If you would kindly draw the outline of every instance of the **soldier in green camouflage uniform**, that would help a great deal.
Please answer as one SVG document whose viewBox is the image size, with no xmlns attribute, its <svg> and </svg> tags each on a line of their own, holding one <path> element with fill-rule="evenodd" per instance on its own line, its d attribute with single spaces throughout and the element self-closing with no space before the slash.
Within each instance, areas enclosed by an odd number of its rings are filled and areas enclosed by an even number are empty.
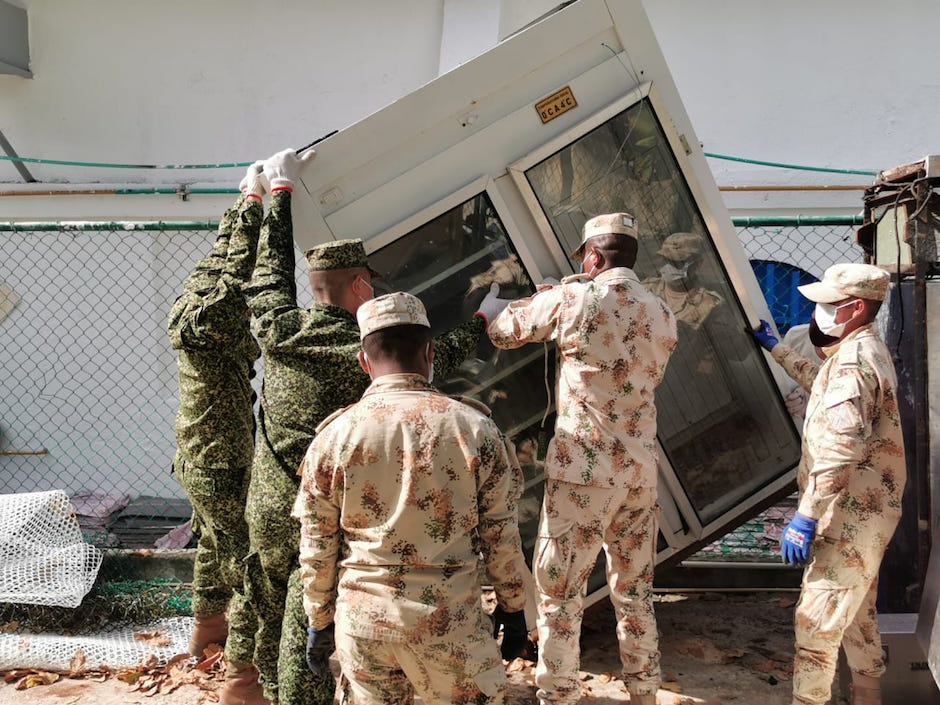
<svg viewBox="0 0 940 705">
<path fill-rule="evenodd" d="M 331 676 L 317 683 L 305 662 L 307 627 L 298 562 L 299 522 L 290 515 L 299 485 L 298 470 L 318 424 L 331 413 L 358 400 L 371 381 L 357 363 L 360 344 L 355 308 L 372 296 L 371 275 L 361 240 L 340 240 L 313 248 L 306 255 L 316 302 L 309 310 L 297 307 L 291 202 L 293 183 L 313 151 L 298 157 L 293 150 L 285 150 L 267 160 L 264 168 L 272 193 L 271 205 L 262 227 L 256 266 L 246 292 L 263 357 L 264 379 L 260 400 L 258 437 L 246 511 L 251 543 L 247 576 L 252 604 L 257 614 L 257 631 L 229 640 L 225 657 L 234 662 L 253 661 L 260 674 L 266 698 L 281 705 L 332 703 L 335 684 Z M 436 341 L 435 371 L 441 376 L 450 373 L 476 348 L 487 326 L 483 317 L 476 317 Z M 347 277 L 346 284 L 333 291 L 319 287 L 319 276 L 335 272 Z M 253 638 L 253 652 L 246 650 Z"/>
<path fill-rule="evenodd" d="M 193 505 L 193 532 L 199 537 L 193 578 L 193 608 L 195 624 L 189 651 L 198 656 L 209 643 L 224 643 L 228 629 L 225 614 L 231 599 L 237 603 L 243 600 L 244 571 L 241 563 L 248 549 L 248 531 L 244 516 L 249 471 L 254 449 L 253 392 L 250 383 L 260 350 L 249 329 L 248 308 L 241 288 L 253 269 L 262 216 L 261 197 L 250 191 L 238 199 L 221 220 L 215 245 L 184 283 L 182 295 L 173 303 L 168 322 L 168 335 L 178 355 L 180 405 L 174 426 L 178 447 L 173 464 L 174 473 Z M 251 188 L 257 188 L 260 163 L 250 170 Z"/>
</svg>

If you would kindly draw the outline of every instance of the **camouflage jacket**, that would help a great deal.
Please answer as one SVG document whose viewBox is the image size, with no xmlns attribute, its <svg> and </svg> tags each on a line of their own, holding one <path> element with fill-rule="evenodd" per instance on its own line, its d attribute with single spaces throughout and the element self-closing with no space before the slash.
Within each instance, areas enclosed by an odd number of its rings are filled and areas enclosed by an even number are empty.
<svg viewBox="0 0 940 705">
<path fill-rule="evenodd" d="M 821 361 L 815 357 L 811 358 L 804 355 L 799 351 L 783 343 L 779 343 L 773 347 L 771 354 L 774 360 L 781 365 L 790 377 L 801 387 L 806 390 L 811 390 L 815 379 L 821 367 Z"/>
<path fill-rule="evenodd" d="M 285 470 L 295 473 L 319 423 L 329 414 L 358 400 L 371 381 L 359 366 L 357 355 L 360 349 L 359 330 L 355 316 L 344 309 L 330 304 L 314 304 L 309 310 L 297 307 L 295 265 L 290 192 L 280 191 L 274 194 L 261 232 L 256 265 L 247 290 L 248 300 L 253 316 L 252 325 L 261 345 L 264 367 L 264 377 L 259 410 L 259 443 L 265 443 Z M 481 318 L 476 318 L 435 340 L 435 374 L 442 377 L 455 369 L 476 347 L 485 327 Z"/>
<path fill-rule="evenodd" d="M 382 640 L 427 642 L 474 630 L 481 617 L 480 590 L 484 580 L 494 586 L 499 603 L 509 612 L 524 608 L 524 566 L 517 521 L 517 505 L 523 479 L 513 452 L 481 403 L 447 397 L 430 386 L 422 375 L 394 374 L 377 378 L 359 402 L 324 422 L 304 459 L 302 484 L 292 513 L 301 521 L 300 557 L 305 606 L 311 626 L 322 628 L 335 619 L 346 634 Z"/>
<path fill-rule="evenodd" d="M 166 328 L 172 345 L 178 353 L 180 404 L 175 423 L 178 450 L 186 462 L 206 468 L 244 468 L 251 464 L 254 447 L 253 391 L 250 382 L 260 350 L 249 329 L 248 310 L 242 289 L 253 268 L 262 216 L 262 205 L 240 197 L 222 218 L 214 247 L 208 256 L 198 262 L 193 272 L 184 282 L 182 295 L 173 303 Z"/>
<path fill-rule="evenodd" d="M 805 516 L 818 520 L 817 534 L 836 540 L 852 540 L 863 525 L 874 526 L 883 523 L 893 531 L 901 512 L 901 499 L 906 479 L 905 455 L 897 399 L 896 375 L 889 351 L 874 329 L 873 323 L 852 332 L 836 346 L 827 349 L 829 357 L 819 370 L 813 384 L 805 418 L 802 456 L 798 474 L 800 493 L 798 511 Z"/>
<path fill-rule="evenodd" d="M 662 300 L 645 289 L 630 268 L 612 268 L 601 273 L 592 281 L 579 274 L 564 278 L 562 283 L 510 304 L 489 326 L 488 335 L 497 348 L 514 348 L 530 342 L 556 341 L 560 360 L 556 390 L 557 413 L 554 439 L 550 442 L 545 467 L 546 477 L 583 485 L 603 487 L 655 487 L 657 483 L 657 460 L 655 388 L 662 381 L 668 360 L 677 342 L 676 318 Z"/>
</svg>

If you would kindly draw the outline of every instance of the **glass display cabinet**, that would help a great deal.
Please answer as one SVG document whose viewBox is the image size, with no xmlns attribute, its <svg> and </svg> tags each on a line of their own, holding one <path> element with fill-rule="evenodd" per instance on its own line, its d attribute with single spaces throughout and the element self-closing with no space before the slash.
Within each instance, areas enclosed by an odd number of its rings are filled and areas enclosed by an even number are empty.
<svg viewBox="0 0 940 705">
<path fill-rule="evenodd" d="M 578 0 L 386 108 L 319 143 L 317 158 L 294 198 L 295 237 L 303 247 L 332 238 L 363 237 L 376 277 L 376 292 L 407 290 L 424 301 L 435 335 L 467 320 L 494 281 L 507 299 L 530 295 L 545 276 L 560 278 L 577 270 L 567 255 L 579 244 L 581 225 L 595 214 L 626 210 L 636 216 L 641 233 L 636 274 L 677 313 L 680 341 L 657 393 L 661 519 L 659 560 L 676 560 L 790 491 L 800 451 L 799 435 L 785 409 L 780 389 L 787 384 L 746 330 L 770 314 L 728 216 L 639 0 Z M 485 340 L 455 374 L 434 384 L 446 392 L 471 396 L 489 405 L 498 424 L 514 442 L 527 481 L 519 519 L 527 553 L 534 543 L 543 481 L 542 451 L 553 427 L 554 347 L 535 345 L 499 352 Z M 603 567 L 600 563 L 588 586 L 592 595 L 603 590 Z"/>
</svg>

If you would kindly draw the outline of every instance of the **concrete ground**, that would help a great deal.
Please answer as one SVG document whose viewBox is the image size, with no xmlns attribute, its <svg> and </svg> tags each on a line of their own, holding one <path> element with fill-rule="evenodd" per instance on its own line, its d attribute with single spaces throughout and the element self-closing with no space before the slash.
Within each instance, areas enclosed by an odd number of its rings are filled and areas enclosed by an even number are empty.
<svg viewBox="0 0 940 705">
<path fill-rule="evenodd" d="M 659 595 L 656 607 L 661 639 L 663 687 L 658 696 L 658 705 L 789 705 L 793 650 L 792 616 L 796 593 L 792 591 L 743 593 L 669 593 Z M 178 663 L 171 677 L 165 671 L 142 675 L 136 684 L 126 683 L 114 676 L 89 678 L 60 678 L 55 682 L 18 690 L 23 678 L 0 684 L 0 705 L 193 705 L 216 702 L 222 665 L 206 666 L 200 671 L 187 670 L 186 663 Z M 630 702 L 619 677 L 619 661 L 612 608 L 605 598 L 587 611 L 582 632 L 582 704 L 605 705 Z M 519 659 L 506 666 L 511 686 L 506 702 L 510 705 L 535 702 L 532 664 Z"/>
</svg>

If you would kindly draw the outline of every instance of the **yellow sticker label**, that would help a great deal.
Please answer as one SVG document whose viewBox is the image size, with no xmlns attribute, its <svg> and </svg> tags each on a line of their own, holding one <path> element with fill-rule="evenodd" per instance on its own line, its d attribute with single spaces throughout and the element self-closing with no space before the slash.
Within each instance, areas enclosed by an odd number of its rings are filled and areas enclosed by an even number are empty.
<svg viewBox="0 0 940 705">
<path fill-rule="evenodd" d="M 547 123 L 577 106 L 577 102 L 569 86 L 568 85 L 537 103 L 535 107 L 543 124 Z"/>
</svg>

